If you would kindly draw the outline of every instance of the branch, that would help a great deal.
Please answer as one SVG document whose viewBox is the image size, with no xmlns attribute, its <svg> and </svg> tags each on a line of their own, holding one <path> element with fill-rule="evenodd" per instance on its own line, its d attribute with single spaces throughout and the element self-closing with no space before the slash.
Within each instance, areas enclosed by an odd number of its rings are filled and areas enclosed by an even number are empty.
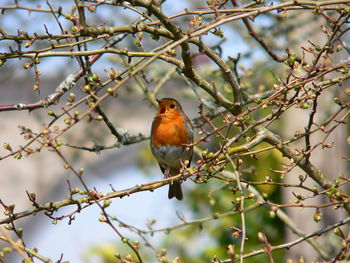
<svg viewBox="0 0 350 263">
<path fill-rule="evenodd" d="M 181 175 L 181 174 L 174 177 L 167 179 L 146 184 L 139 185 L 123 190 L 119 191 L 115 191 L 104 194 L 100 196 L 94 193 L 90 193 L 82 197 L 73 199 L 74 198 L 68 198 L 60 201 L 50 202 L 46 203 L 42 205 L 37 205 L 33 208 L 17 213 L 12 214 L 7 218 L 0 219 L 0 224 L 7 224 L 14 221 L 28 216 L 37 214 L 38 212 L 45 211 L 52 213 L 59 210 L 61 208 L 67 206 L 72 206 L 77 205 L 80 209 L 82 204 L 89 206 L 97 202 L 103 201 L 107 199 L 116 198 L 122 198 L 140 192 L 148 191 L 152 192 L 156 189 L 173 182 L 174 181 L 181 180 L 189 177 L 194 175 L 189 174 Z"/>
<path fill-rule="evenodd" d="M 291 160 L 305 172 L 314 180 L 324 189 L 328 189 L 333 186 L 333 182 L 319 170 L 309 162 L 307 160 L 304 155 L 297 154 L 292 148 L 284 144 L 280 137 L 262 126 L 259 126 L 254 129 L 260 133 L 264 134 L 264 140 L 268 143 L 275 146 L 282 154 L 284 156 Z M 344 192 L 336 188 L 334 195 L 330 196 L 330 198 L 334 198 L 337 200 L 344 200 L 342 199 L 348 200 L 349 198 Z M 350 206 L 347 202 L 344 206 L 348 213 L 350 213 Z"/>
<path fill-rule="evenodd" d="M 185 221 L 184 223 L 173 226 L 166 227 L 157 229 L 145 230 L 137 229 L 141 232 L 145 234 L 151 233 L 162 232 L 169 232 L 176 229 L 188 226 L 200 224 L 213 220 L 216 220 L 223 217 L 239 214 L 241 212 L 237 211 L 230 211 L 225 213 L 219 214 L 215 213 L 215 215 L 202 218 Z M 254 209 L 260 207 L 260 204 L 257 203 L 252 205 L 245 208 L 244 211 L 245 213 L 249 212 Z"/>
<path fill-rule="evenodd" d="M 243 17 L 245 18 L 242 18 L 243 22 L 247 28 L 250 35 L 259 43 L 274 60 L 278 62 L 283 62 L 288 58 L 288 54 L 287 56 L 280 56 L 278 55 L 274 52 L 272 50 L 269 46 L 263 39 L 263 38 L 258 35 L 254 30 L 249 21 L 247 17 Z M 238 4 L 236 0 L 231 0 L 234 6 L 238 7 Z"/>
<path fill-rule="evenodd" d="M 2 236 L 0 235 L 0 240 L 2 240 L 10 244 L 14 247 L 14 249 L 18 251 L 18 254 L 22 256 L 24 259 L 24 261 L 25 263 L 29 262 L 29 263 L 33 262 L 30 258 L 23 253 L 24 252 L 25 252 L 33 257 L 34 257 L 45 263 L 53 263 L 53 261 L 52 260 L 41 255 L 37 253 L 37 251 L 29 249 L 20 242 L 16 242 L 8 235 L 7 235 L 3 229 L 0 229 L 0 233 L 2 234 Z M 1 257 L 0 260 L 1 262 Z"/>
<path fill-rule="evenodd" d="M 27 110 L 31 111 L 38 108 L 47 107 L 50 105 L 55 104 L 59 101 L 59 99 L 64 93 L 68 91 L 72 88 L 75 87 L 77 78 L 75 77 L 77 76 L 79 72 L 74 75 L 72 74 L 68 76 L 67 77 L 56 89 L 55 92 L 47 96 L 46 98 L 35 103 L 27 104 L 19 103 L 11 105 L 4 105 L 0 106 L 0 112 L 3 111 L 23 110 Z"/>
<path fill-rule="evenodd" d="M 26 217 L 37 213 L 43 211 L 54 212 L 62 207 L 74 205 L 78 205 L 80 208 L 82 204 L 92 205 L 93 203 L 102 201 L 108 199 L 117 197 L 122 198 L 126 196 L 140 192 L 149 191 L 153 192 L 156 189 L 175 181 L 182 180 L 186 179 L 190 177 L 195 176 L 202 170 L 206 169 L 206 167 L 202 166 L 198 167 L 189 168 L 182 174 L 177 175 L 170 178 L 137 186 L 123 190 L 119 191 L 115 191 L 105 194 L 102 196 L 98 196 L 94 194 L 87 195 L 76 199 L 70 198 L 61 201 L 51 202 L 41 205 L 35 205 L 35 208 L 27 210 L 22 212 L 16 213 L 11 214 L 8 218 L 0 219 L 0 225 L 12 222 L 18 219 Z M 226 152 L 231 155 L 244 151 L 246 151 L 257 145 L 259 143 L 264 139 L 265 134 L 260 133 L 253 139 L 246 144 L 242 145 L 238 147 L 229 148 Z M 220 161 L 226 160 L 225 154 L 222 154 L 218 157 Z M 214 160 L 217 158 L 214 156 L 209 160 Z M 58 151 L 55 148 L 54 151 Z"/>
<path fill-rule="evenodd" d="M 317 231 L 311 233 L 293 241 L 285 244 L 273 246 L 271 246 L 271 250 L 273 251 L 283 249 L 288 249 L 302 242 L 311 238 L 320 236 L 340 226 L 350 223 L 350 217 L 348 217 L 343 220 L 335 224 L 331 225 L 328 226 Z M 249 258 L 258 255 L 266 253 L 264 249 L 260 249 L 246 254 L 242 257 L 247 258 Z M 222 263 L 228 263 L 232 262 L 232 259 L 228 259 L 220 261 Z"/>
<path fill-rule="evenodd" d="M 56 93 L 51 94 L 44 99 L 39 101 L 35 103 L 29 104 L 19 103 L 11 105 L 0 106 L 0 112 L 2 111 L 23 110 L 27 110 L 31 111 L 39 108 L 46 107 L 50 105 L 58 103 L 61 96 L 67 91 L 74 87 L 76 83 L 84 74 L 84 70 L 80 69 L 73 75 L 69 75 L 58 87 L 55 92 Z M 113 39 L 109 42 L 102 47 L 107 49 L 113 46 L 125 38 L 128 34 L 123 34 Z M 92 64 L 96 62 L 104 53 L 98 53 L 100 54 L 95 54 L 90 58 L 89 63 Z M 143 20 L 142 16 L 141 18 L 136 20 L 134 23 L 137 24 Z"/>
<path fill-rule="evenodd" d="M 231 69 L 228 65 L 215 51 L 211 49 L 201 41 L 197 39 L 192 39 L 191 42 L 197 45 L 199 48 L 201 50 L 219 66 L 227 80 L 230 84 L 232 88 L 233 94 L 233 100 L 236 106 L 237 106 L 237 110 L 234 110 L 235 115 L 236 114 L 240 113 L 240 108 L 242 103 L 243 97 L 243 92 L 236 75 L 234 74 L 233 73 Z"/>
<path fill-rule="evenodd" d="M 36 59 L 34 58 L 55 57 L 67 57 L 84 56 L 88 56 L 107 53 L 123 55 L 129 57 L 150 57 L 154 56 L 154 52 L 135 52 L 124 50 L 118 50 L 118 49 L 102 47 L 101 49 L 92 50 L 84 51 L 59 51 L 53 52 L 55 51 L 45 52 L 34 51 L 22 52 L 16 52 L 16 54 L 10 53 L 4 53 L 0 54 L 0 59 L 5 59 L 18 58 L 20 57 L 25 58 L 29 58 Z"/>
<path fill-rule="evenodd" d="M 287 214 L 282 211 L 281 209 L 277 209 L 276 213 L 277 217 L 287 225 L 293 232 L 299 236 L 304 237 L 307 235 L 289 218 Z M 249 191 L 254 194 L 257 199 L 257 202 L 263 204 L 268 207 L 270 207 L 270 206 L 264 199 L 260 192 L 256 190 L 253 186 L 248 183 L 244 182 L 240 183 Z M 317 241 L 312 239 L 308 239 L 307 241 L 320 255 L 325 260 L 330 258 L 330 257 L 327 253 L 320 245 Z M 231 179 L 235 181 L 236 181 L 236 176 L 231 173 L 233 172 L 223 171 L 222 174 L 225 175 Z M 245 258 L 245 256 L 242 257 Z"/>
</svg>

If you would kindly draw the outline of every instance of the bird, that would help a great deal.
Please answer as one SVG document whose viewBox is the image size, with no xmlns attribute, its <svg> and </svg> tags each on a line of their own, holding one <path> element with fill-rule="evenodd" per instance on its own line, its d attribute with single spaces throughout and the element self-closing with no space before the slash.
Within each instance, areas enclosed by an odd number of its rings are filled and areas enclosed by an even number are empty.
<svg viewBox="0 0 350 263">
<path fill-rule="evenodd" d="M 171 98 L 164 98 L 156 101 L 158 102 L 158 110 L 152 124 L 150 140 L 150 146 L 152 153 L 157 161 L 163 174 L 167 178 L 180 174 L 181 167 L 189 167 L 190 165 L 193 153 L 193 139 L 194 141 L 193 127 L 190 120 L 184 112 L 179 102 Z M 179 200 L 183 200 L 183 194 L 180 181 L 174 181 L 169 184 L 168 198 L 170 199 L 174 197 Z"/>
</svg>

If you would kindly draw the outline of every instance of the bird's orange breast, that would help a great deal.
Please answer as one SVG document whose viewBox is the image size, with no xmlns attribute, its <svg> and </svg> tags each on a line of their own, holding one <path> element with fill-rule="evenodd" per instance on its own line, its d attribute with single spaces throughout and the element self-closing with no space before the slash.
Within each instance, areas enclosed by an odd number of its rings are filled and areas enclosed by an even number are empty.
<svg viewBox="0 0 350 263">
<path fill-rule="evenodd" d="M 171 118 L 166 117 L 162 116 L 157 116 L 154 121 L 152 127 L 152 142 L 154 146 L 171 145 L 179 146 L 183 146 L 190 143 L 189 138 L 189 134 L 186 128 L 187 127 L 185 122 L 186 120 L 180 115 L 178 116 L 171 116 Z"/>
</svg>

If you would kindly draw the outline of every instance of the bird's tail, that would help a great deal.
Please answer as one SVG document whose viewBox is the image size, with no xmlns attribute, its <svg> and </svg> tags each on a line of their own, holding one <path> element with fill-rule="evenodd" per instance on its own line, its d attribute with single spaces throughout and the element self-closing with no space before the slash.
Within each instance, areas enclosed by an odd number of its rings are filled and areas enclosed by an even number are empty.
<svg viewBox="0 0 350 263">
<path fill-rule="evenodd" d="M 177 181 L 175 181 L 169 185 L 168 198 L 170 199 L 174 197 L 179 200 L 182 200 L 183 198 L 183 191 L 182 193 L 181 183 Z"/>
</svg>

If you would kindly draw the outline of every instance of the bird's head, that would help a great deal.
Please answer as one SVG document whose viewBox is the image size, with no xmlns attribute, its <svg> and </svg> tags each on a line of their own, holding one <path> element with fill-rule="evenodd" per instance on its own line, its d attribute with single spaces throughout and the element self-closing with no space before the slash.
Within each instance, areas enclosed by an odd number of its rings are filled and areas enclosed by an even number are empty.
<svg viewBox="0 0 350 263">
<path fill-rule="evenodd" d="M 181 106 L 175 99 L 169 98 L 164 98 L 162 99 L 157 101 L 159 105 L 159 110 L 158 108 L 157 116 L 164 117 L 178 116 L 181 112 L 182 111 Z"/>
</svg>

